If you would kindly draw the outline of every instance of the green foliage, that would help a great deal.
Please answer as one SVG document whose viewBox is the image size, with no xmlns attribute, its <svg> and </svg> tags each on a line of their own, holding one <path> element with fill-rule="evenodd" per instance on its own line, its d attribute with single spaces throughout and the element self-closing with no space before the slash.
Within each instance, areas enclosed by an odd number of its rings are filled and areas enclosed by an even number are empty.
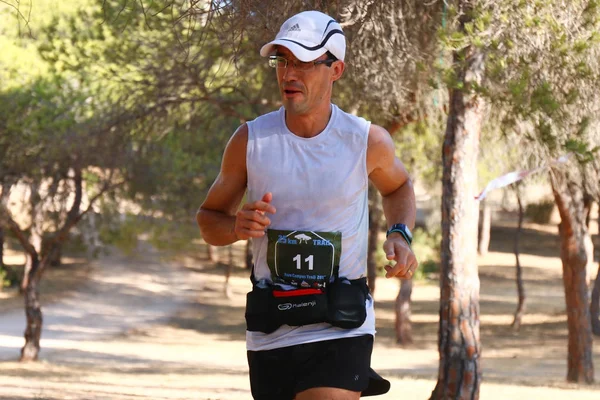
<svg viewBox="0 0 600 400">
<path fill-rule="evenodd" d="M 291 1 L 274 3 L 246 2 L 243 11 L 238 2 L 222 3 L 223 8 L 209 15 L 181 12 L 189 4 L 160 1 L 146 3 L 126 0 L 66 2 L 50 6 L 49 0 L 40 0 L 33 7 L 49 11 L 32 14 L 32 35 L 21 35 L 14 29 L 2 28 L 0 64 L 0 103 L 0 152 L 7 155 L 0 160 L 1 179 L 65 182 L 74 167 L 83 169 L 87 195 L 97 194 L 109 175 L 126 183 L 113 193 L 112 211 L 123 199 L 140 206 L 139 212 L 158 226 L 146 230 L 164 239 L 172 226 L 194 226 L 190 218 L 218 171 L 221 154 L 229 136 L 241 123 L 277 106 L 274 74 L 257 55 L 257 43 L 264 40 L 289 10 L 306 7 L 306 3 Z M 494 116 L 482 142 L 494 148 L 496 137 L 514 131 L 530 142 L 526 147 L 513 140 L 507 156 L 514 160 L 530 158 L 513 154 L 535 148 L 543 155 L 572 151 L 582 160 L 591 160 L 598 148 L 590 138 L 594 108 L 585 106 L 597 91 L 597 68 L 591 56 L 600 42 L 598 1 L 576 2 L 563 7 L 559 2 L 505 0 L 487 8 L 485 1 L 475 6 L 463 33 L 455 29 L 462 12 L 451 2 L 442 17 L 442 2 L 430 7 L 414 1 L 421 13 L 406 15 L 398 26 L 378 25 L 378 19 L 362 19 L 389 37 L 380 60 L 373 62 L 373 42 L 363 24 L 348 25 L 349 51 L 348 74 L 360 74 L 360 78 L 336 87 L 337 100 L 372 119 L 388 120 L 390 116 L 403 117 L 427 103 L 438 109 L 415 114 L 417 120 L 395 136 L 398 154 L 415 178 L 430 188 L 441 179 L 441 140 L 446 120 L 436 97 L 422 84 L 428 80 L 443 94 L 442 81 L 450 89 L 470 90 L 490 101 Z M 465 86 L 465 79 L 457 74 L 464 59 L 449 60 L 449 53 L 469 46 L 485 49 L 487 81 L 481 86 Z M 482 181 L 510 168 L 488 160 L 479 164 Z M 132 243 L 133 232 L 120 233 L 105 227 L 107 239 Z M 381 90 L 369 90 L 358 100 L 355 90 L 366 82 Z M 368 9 L 389 15 L 388 5 L 378 3 Z M 350 3 L 320 4 L 337 12 Z M 398 10 L 405 10 L 414 2 L 397 2 Z M 399 25 L 416 23 L 414 31 Z M 571 12 L 574 18 L 555 19 Z M 365 11 L 359 7 L 352 9 L 357 15 Z"/>
<path fill-rule="evenodd" d="M 21 282 L 21 278 L 22 274 L 19 274 L 13 266 L 3 265 L 0 262 L 0 290 L 5 287 L 15 287 L 19 286 Z"/>
<path fill-rule="evenodd" d="M 565 148 L 576 155 L 579 162 L 583 164 L 589 163 L 595 160 L 597 156 L 598 151 L 600 148 L 600 146 L 596 146 L 590 149 L 590 144 L 583 140 L 576 138 L 568 138 L 565 143 Z M 587 119 L 582 122 L 577 136 L 581 137 L 587 128 L 587 124 L 590 122 Z"/>
<path fill-rule="evenodd" d="M 597 130 L 587 129 L 589 125 L 595 126 L 600 105 L 597 99 L 600 79 L 600 71 L 598 67 L 600 12 L 597 0 L 572 2 L 507 0 L 500 2 L 481 2 L 469 5 L 466 9 L 470 14 L 463 32 L 457 29 L 461 14 L 455 5 L 448 8 L 448 23 L 439 33 L 440 43 L 446 54 L 470 47 L 484 49 L 486 69 L 482 86 L 467 86 L 468 79 L 458 74 L 466 59 L 456 58 L 441 65 L 440 74 L 448 88 L 471 91 L 482 97 L 491 106 L 487 129 L 494 137 L 503 136 L 507 138 L 520 156 L 513 159 L 514 167 L 506 170 L 522 168 L 530 163 L 537 165 L 570 151 L 576 153 L 579 161 L 585 163 L 592 161 L 600 141 Z"/>
<path fill-rule="evenodd" d="M 413 233 L 413 239 L 412 248 L 419 261 L 421 273 L 424 276 L 432 272 L 439 272 L 439 268 L 441 247 L 441 230 L 427 231 L 421 228 L 416 228 Z"/>
<path fill-rule="evenodd" d="M 597 113 L 598 70 L 597 63 L 598 42 L 596 38 L 600 16 L 596 1 L 574 2 L 565 3 L 554 1 L 532 3 L 508 0 L 499 4 L 494 13 L 495 36 L 487 58 L 487 98 L 498 113 L 503 115 L 501 123 L 506 131 L 512 131 L 529 141 L 527 147 L 523 148 L 525 153 L 536 153 L 544 157 L 555 157 L 567 151 L 575 151 L 581 154 L 598 143 L 597 135 L 590 133 L 583 135 L 577 134 L 578 146 L 570 140 L 587 118 Z M 579 159 L 590 160 L 589 154 Z"/>
<path fill-rule="evenodd" d="M 395 135 L 394 139 L 396 144 L 396 153 L 406 166 L 413 180 L 418 181 L 428 188 L 432 188 L 440 181 L 442 172 L 442 167 L 440 163 L 435 161 L 440 158 L 443 132 L 443 119 L 437 120 L 433 118 L 421 120 L 408 125 Z"/>
<path fill-rule="evenodd" d="M 440 262 L 429 259 L 419 263 L 419 267 L 418 267 L 414 274 L 414 279 L 421 280 L 428 279 L 437 274 L 439 274 L 440 270 Z"/>
<path fill-rule="evenodd" d="M 105 224 L 101 224 L 102 240 L 119 246 L 128 251 L 135 247 L 137 229 L 117 223 L 119 206 L 123 201 L 143 206 L 137 212 L 152 217 L 156 215 L 194 227 L 190 216 L 197 208 L 208 187 L 217 174 L 222 151 L 229 137 L 241 122 L 251 119 L 270 106 L 264 83 L 266 67 L 257 68 L 238 61 L 237 67 L 246 72 L 242 79 L 232 64 L 233 50 L 222 43 L 212 25 L 201 26 L 195 18 L 179 18 L 176 11 L 164 7 L 172 2 L 161 1 L 146 5 L 138 2 L 104 1 L 70 3 L 68 13 L 47 12 L 43 20 L 32 20 L 32 34 L 15 41 L 12 53 L 18 61 L 13 64 L 26 71 L 26 79 L 18 79 L 18 71 L 9 70 L 8 81 L 0 86 L 0 100 L 5 107 L 0 108 L 0 150 L 7 156 L 0 159 L 0 182 L 56 182 L 56 188 L 67 185 L 74 167 L 82 169 L 87 197 L 92 198 L 109 184 L 124 182 L 104 202 Z M 61 203 L 63 218 L 69 192 L 65 190 L 62 197 L 46 196 L 48 204 Z M 161 232 L 162 222 L 156 228 L 148 227 L 147 232 Z"/>
<path fill-rule="evenodd" d="M 99 228 L 99 236 L 101 241 L 105 244 L 114 246 L 126 254 L 131 255 L 136 251 L 138 244 L 138 236 L 144 232 L 138 221 L 138 217 L 131 215 L 126 215 L 125 219 L 102 224 Z"/>
<path fill-rule="evenodd" d="M 114 246 L 126 254 L 131 255 L 137 251 L 140 240 L 146 240 L 155 248 L 162 251 L 173 252 L 189 251 L 197 248 L 193 241 L 198 238 L 198 229 L 190 216 L 189 223 L 183 223 L 179 220 L 174 220 L 162 217 L 152 217 L 130 214 L 120 216 L 107 210 L 103 213 L 99 228 L 99 238 L 104 245 Z"/>
<path fill-rule="evenodd" d="M 7 287 L 10 286 L 10 283 L 8 279 L 7 278 L 7 273 L 4 268 L 4 267 L 0 262 L 0 291 L 3 287 Z"/>
<path fill-rule="evenodd" d="M 197 251 L 197 244 L 193 241 L 199 237 L 197 226 L 193 223 L 183 224 L 178 221 L 163 220 L 153 221 L 149 226 L 149 242 L 156 248 L 160 250 L 180 252 L 185 251 Z M 193 220 L 190 217 L 190 222 Z"/>
<path fill-rule="evenodd" d="M 57 1 L 53 0 L 24 0 L 15 2 L 0 2 L 0 18 L 3 22 L 0 26 L 0 71 L 0 90 L 14 88 L 22 85 L 26 85 L 33 80 L 46 77 L 51 66 L 43 61 L 40 55 L 36 50 L 42 30 L 55 18 L 68 16 L 74 13 L 79 9 L 89 6 L 89 0 L 76 1 L 72 0 Z"/>
<path fill-rule="evenodd" d="M 549 117 L 552 117 L 555 112 L 559 110 L 560 104 L 555 97 L 553 93 L 553 90 L 549 82 L 541 82 L 538 86 L 534 87 L 531 93 L 531 108 L 534 113 L 538 111 L 544 114 Z"/>
</svg>

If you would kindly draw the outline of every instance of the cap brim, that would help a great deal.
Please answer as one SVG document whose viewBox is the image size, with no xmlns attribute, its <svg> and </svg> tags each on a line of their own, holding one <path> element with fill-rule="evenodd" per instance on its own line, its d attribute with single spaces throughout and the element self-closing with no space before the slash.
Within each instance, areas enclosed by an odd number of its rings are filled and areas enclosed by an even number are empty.
<svg viewBox="0 0 600 400">
<path fill-rule="evenodd" d="M 327 52 L 326 48 L 322 47 L 317 50 L 308 50 L 304 47 L 314 47 L 314 44 L 307 44 L 299 42 L 282 39 L 277 39 L 266 44 L 261 48 L 260 53 L 261 56 L 266 57 L 275 52 L 275 46 L 281 46 L 290 50 L 298 60 L 305 62 L 312 61 L 318 58 Z"/>
</svg>

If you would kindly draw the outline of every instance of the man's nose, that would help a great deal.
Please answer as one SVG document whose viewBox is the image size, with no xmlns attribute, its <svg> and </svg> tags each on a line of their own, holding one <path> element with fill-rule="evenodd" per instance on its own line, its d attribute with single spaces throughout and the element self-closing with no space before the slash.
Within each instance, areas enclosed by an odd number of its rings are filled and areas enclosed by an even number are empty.
<svg viewBox="0 0 600 400">
<path fill-rule="evenodd" d="M 292 62 L 288 62 L 287 66 L 284 70 L 283 78 L 287 81 L 294 80 L 296 80 L 298 72 L 294 66 Z"/>
</svg>

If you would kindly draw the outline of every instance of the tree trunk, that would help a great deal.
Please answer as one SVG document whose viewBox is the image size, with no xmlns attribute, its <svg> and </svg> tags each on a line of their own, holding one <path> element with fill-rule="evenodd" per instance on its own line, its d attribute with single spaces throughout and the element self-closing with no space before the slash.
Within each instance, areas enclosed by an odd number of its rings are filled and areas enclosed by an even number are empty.
<svg viewBox="0 0 600 400">
<path fill-rule="evenodd" d="M 592 330 L 593 334 L 600 337 L 600 263 L 598 270 L 594 283 L 591 296 L 590 310 Z"/>
<path fill-rule="evenodd" d="M 247 241 L 246 245 L 245 258 L 245 266 L 247 270 L 252 270 L 253 264 L 253 255 L 252 244 L 252 240 L 250 237 Z"/>
<path fill-rule="evenodd" d="M 563 268 L 563 277 L 568 323 L 568 363 L 567 380 L 571 382 L 592 383 L 594 379 L 592 344 L 591 322 L 588 305 L 588 295 L 586 277 L 586 269 L 587 259 L 584 238 L 587 232 L 585 221 L 581 175 L 577 175 L 577 167 L 571 166 L 570 170 L 552 170 L 552 189 L 561 219 L 559 230 L 561 245 L 561 257 Z"/>
<path fill-rule="evenodd" d="M 440 313 L 438 346 L 440 358 L 437 384 L 430 399 L 478 399 L 482 374 L 480 360 L 481 354 L 479 314 L 479 282 L 477 261 L 478 205 L 474 197 L 477 192 L 477 159 L 484 102 L 473 91 L 473 85 L 481 82 L 484 69 L 484 56 L 476 47 L 467 47 L 453 54 L 457 80 L 463 84 L 461 88 L 456 87 L 450 91 L 450 105 L 443 147 L 442 240 L 441 256 Z M 460 30 L 465 33 L 465 24 L 470 21 L 472 11 L 467 9 L 469 2 L 459 2 L 460 12 Z"/>
<path fill-rule="evenodd" d="M 0 186 L 0 267 L 4 267 L 3 259 L 4 251 L 5 233 L 4 218 L 3 218 L 5 211 L 7 208 L 10 197 L 10 187 L 12 186 L 7 183 L 3 183 Z"/>
<path fill-rule="evenodd" d="M 511 325 L 517 332 L 520 328 L 525 307 L 526 298 L 524 285 L 522 277 L 522 268 L 520 263 L 519 248 L 519 243 L 522 230 L 524 215 L 524 211 L 521 198 L 520 186 L 518 183 L 515 189 L 518 205 L 518 224 L 514 244 L 514 251 L 516 262 L 516 281 L 518 293 L 518 305 L 514 315 L 514 319 Z"/>
<path fill-rule="evenodd" d="M 49 266 L 58 267 L 62 265 L 62 244 L 51 244 L 52 239 L 51 235 L 44 235 L 42 238 L 41 250 L 40 257 L 43 258 L 48 254 L 52 247 L 56 247 L 52 254 L 54 255 L 49 260 Z"/>
<path fill-rule="evenodd" d="M 25 334 L 25 344 L 21 351 L 21 361 L 37 360 L 40 348 L 40 340 L 42 329 L 43 317 L 39 300 L 39 283 L 44 272 L 51 260 L 55 258 L 60 246 L 65 242 L 71 229 L 91 210 L 94 203 L 104 193 L 109 190 L 109 186 L 104 187 L 99 193 L 89 199 L 87 209 L 81 213 L 80 207 L 83 197 L 83 181 L 82 170 L 75 167 L 73 179 L 75 186 L 72 206 L 67 213 L 67 217 L 62 227 L 56 231 L 48 243 L 48 253 L 40 260 L 40 253 L 43 234 L 44 218 L 39 199 L 38 184 L 32 184 L 31 189 L 32 216 L 33 222 L 31 230 L 32 234 L 28 239 L 26 232 L 22 230 L 17 222 L 12 218 L 3 201 L 0 205 L 0 217 L 3 224 L 10 229 L 25 251 L 29 262 L 27 273 L 24 277 L 26 283 L 23 287 L 25 302 L 26 325 Z"/>
<path fill-rule="evenodd" d="M 4 238 L 4 230 L 1 224 L 0 225 L 0 291 L 2 291 L 4 287 L 4 267 L 3 258 Z"/>
<path fill-rule="evenodd" d="M 4 210 L 7 206 L 9 200 L 10 188 L 9 184 L 3 183 L 0 187 L 0 291 L 2 291 L 4 286 L 4 280 L 3 275 L 5 275 L 5 268 L 3 260 L 4 252 L 5 235 L 4 220 L 3 216 Z"/>
<path fill-rule="evenodd" d="M 2 226 L 0 226 L 0 268 L 3 268 L 4 266 L 3 259 L 4 239 L 4 230 Z"/>
<path fill-rule="evenodd" d="M 34 361 L 38 359 L 40 348 L 40 340 L 42 329 L 43 317 L 39 300 L 39 276 L 38 271 L 40 268 L 40 262 L 37 254 L 29 254 L 32 261 L 27 280 L 28 284 L 24 289 L 25 308 L 26 320 L 26 327 L 24 335 L 25 339 L 25 344 L 21 350 L 21 354 L 20 361 Z"/>
<path fill-rule="evenodd" d="M 586 233 L 584 234 L 583 241 L 586 254 L 586 261 L 587 259 L 585 270 L 585 278 L 586 286 L 589 288 L 591 284 L 591 271 L 593 270 L 594 262 L 594 248 L 592 239 L 590 233 L 589 235 L 589 230 L 586 229 Z"/>
<path fill-rule="evenodd" d="M 371 182 L 369 185 L 368 193 L 369 199 L 369 234 L 367 260 L 367 282 L 372 295 L 374 294 L 376 285 L 377 266 L 376 263 L 376 254 L 378 246 L 379 234 L 381 232 L 383 212 L 381 204 L 381 197 L 378 191 Z"/>
<path fill-rule="evenodd" d="M 234 257 L 233 244 L 228 245 L 228 261 L 226 265 L 225 266 L 225 276 L 224 291 L 225 295 L 227 298 L 231 298 L 232 292 L 231 294 L 230 280 L 231 272 L 234 265 Z"/>
<path fill-rule="evenodd" d="M 585 224 L 589 231 L 591 219 L 591 215 L 592 207 L 594 202 L 593 198 L 589 193 L 585 192 L 584 195 L 583 199 L 584 207 L 585 220 Z"/>
<path fill-rule="evenodd" d="M 3 253 L 4 247 L 4 241 L 5 243 L 4 234 L 4 229 L 0 224 L 0 268 L 1 270 L 4 266 L 3 259 L 4 251 Z"/>
<path fill-rule="evenodd" d="M 593 198 L 588 193 L 584 193 L 583 199 L 585 222 L 586 230 L 584 234 L 584 242 L 586 253 L 587 260 L 586 267 L 586 283 L 589 289 L 591 281 L 591 272 L 594 266 L 594 247 L 592 239 L 590 232 L 590 224 L 591 214 L 593 203 Z"/>
<path fill-rule="evenodd" d="M 395 331 L 396 329 L 396 340 L 399 345 L 409 345 L 413 343 L 412 335 L 411 312 L 411 297 L 413 285 L 413 279 L 404 279 L 400 281 L 400 287 L 395 306 L 396 316 Z"/>
<path fill-rule="evenodd" d="M 491 223 L 491 208 L 488 201 L 484 199 L 482 204 L 483 210 L 483 217 L 481 226 L 479 244 L 478 248 L 479 250 L 479 254 L 483 256 L 487 255 L 489 248 L 490 239 Z"/>
<path fill-rule="evenodd" d="M 6 206 L 8 202 L 9 196 L 9 185 L 5 183 L 0 186 L 0 217 L 2 217 L 2 211 Z M 4 268 L 3 258 L 4 252 L 3 253 L 4 247 L 5 238 L 4 229 L 3 222 L 4 222 L 2 218 L 0 218 L 0 269 Z M 2 288 L 2 284 L 0 281 L 0 291 Z"/>
<path fill-rule="evenodd" d="M 206 244 L 207 257 L 210 262 L 216 262 L 217 260 L 217 258 L 214 251 L 214 247 L 211 245 L 207 243 Z"/>
<path fill-rule="evenodd" d="M 28 286 L 30 278 L 33 274 L 31 272 L 36 261 L 33 258 L 34 256 L 39 264 L 39 258 L 42 252 L 43 231 L 44 223 L 44 218 L 39 191 L 40 186 L 39 182 L 34 182 L 30 184 L 31 194 L 29 200 L 32 212 L 32 223 L 30 231 L 31 231 L 29 241 L 35 251 L 32 251 L 25 248 L 25 254 L 26 260 L 23 273 L 23 277 L 20 289 L 22 293 L 25 293 Z"/>
<path fill-rule="evenodd" d="M 599 264 L 597 274 L 592 286 L 590 305 L 590 313 L 592 333 L 596 336 L 600 336 L 600 262 Z M 584 200 L 586 216 L 586 225 L 589 233 L 591 213 L 591 205 L 593 204 L 593 200 L 585 196 Z M 593 243 L 592 241 L 591 262 L 593 263 L 594 258 Z M 600 214 L 599 216 L 598 226 L 600 229 Z M 590 263 L 590 259 L 588 258 L 588 267 Z M 588 257 L 590 257 L 590 254 L 588 250 Z"/>
<path fill-rule="evenodd" d="M 25 256 L 26 260 L 23 273 L 23 278 L 21 284 L 20 291 L 25 294 L 30 282 L 31 277 L 36 273 L 32 272 L 36 263 L 40 264 L 39 263 L 39 255 L 41 254 L 42 242 L 42 235 L 34 223 L 34 225 L 31 230 L 31 235 L 29 241 L 35 250 L 35 253 L 30 251 L 25 250 Z"/>
</svg>

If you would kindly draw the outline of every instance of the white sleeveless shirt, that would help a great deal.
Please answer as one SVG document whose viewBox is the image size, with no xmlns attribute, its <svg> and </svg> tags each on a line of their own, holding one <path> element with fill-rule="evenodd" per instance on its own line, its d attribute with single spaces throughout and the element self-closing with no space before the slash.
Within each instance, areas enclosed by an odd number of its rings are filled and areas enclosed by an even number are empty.
<svg viewBox="0 0 600 400">
<path fill-rule="evenodd" d="M 292 133 L 286 126 L 284 107 L 248 122 L 247 165 L 248 202 L 259 201 L 267 191 L 273 194 L 272 204 L 276 209 L 276 213 L 267 215 L 271 221 L 270 229 L 334 232 L 339 230 L 342 234 L 342 248 L 339 267 L 339 275 L 353 280 L 366 276 L 366 269 L 368 238 L 368 176 L 366 162 L 367 143 L 370 122 L 342 111 L 333 104 L 329 123 L 319 135 L 311 138 L 302 138 Z M 247 349 L 255 351 L 284 347 L 304 343 L 370 334 L 375 334 L 375 319 L 372 300 L 369 296 L 367 303 L 367 317 L 365 323 L 357 329 L 348 330 L 334 327 L 325 323 L 293 327 L 284 325 L 271 334 L 247 331 Z M 257 280 L 264 279 L 271 280 L 271 275 L 267 262 L 267 235 L 253 240 L 254 274 Z"/>
</svg>

